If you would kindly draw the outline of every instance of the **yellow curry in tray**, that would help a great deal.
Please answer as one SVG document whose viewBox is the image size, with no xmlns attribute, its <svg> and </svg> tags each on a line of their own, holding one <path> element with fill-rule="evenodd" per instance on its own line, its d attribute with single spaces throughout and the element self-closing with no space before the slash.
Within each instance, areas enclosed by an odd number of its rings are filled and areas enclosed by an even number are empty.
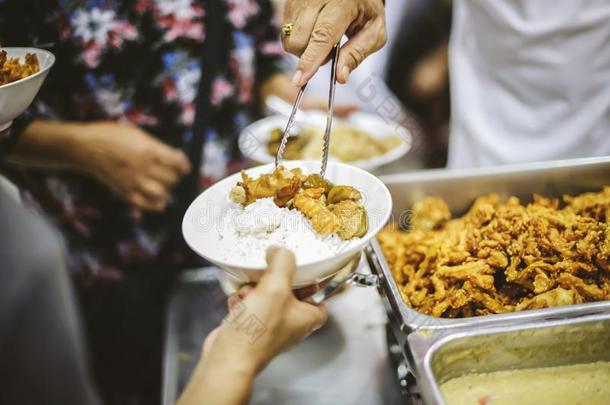
<svg viewBox="0 0 610 405">
<path fill-rule="evenodd" d="M 598 405 L 610 405 L 610 362 L 596 362 L 581 364 L 542 368 L 502 371 L 489 373 L 471 374 L 452 379 L 442 384 L 440 388 L 447 405 Z"/>
</svg>

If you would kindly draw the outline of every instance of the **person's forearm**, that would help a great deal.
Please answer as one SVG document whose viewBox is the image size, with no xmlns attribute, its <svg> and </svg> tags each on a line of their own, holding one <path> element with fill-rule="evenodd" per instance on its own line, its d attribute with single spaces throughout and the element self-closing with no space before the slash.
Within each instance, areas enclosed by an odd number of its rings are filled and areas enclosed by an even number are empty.
<svg viewBox="0 0 610 405">
<path fill-rule="evenodd" d="M 86 125 L 75 123 L 37 120 L 32 122 L 19 137 L 16 143 L 6 159 L 12 162 L 29 166 L 58 168 L 82 171 L 88 171 L 86 148 L 88 140 L 86 133 Z"/>
<path fill-rule="evenodd" d="M 177 405 L 197 405 L 201 404 L 212 405 L 235 405 L 246 404 L 250 396 L 253 380 L 256 373 L 249 362 L 245 359 L 233 358 L 229 355 L 223 356 L 223 351 L 213 349 L 210 353 L 200 361 Z"/>
</svg>

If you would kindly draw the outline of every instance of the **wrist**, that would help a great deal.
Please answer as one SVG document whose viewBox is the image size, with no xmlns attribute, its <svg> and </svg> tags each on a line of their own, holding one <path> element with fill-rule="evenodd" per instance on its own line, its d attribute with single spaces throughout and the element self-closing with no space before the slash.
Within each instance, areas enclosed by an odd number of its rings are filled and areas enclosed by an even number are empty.
<svg viewBox="0 0 610 405">
<path fill-rule="evenodd" d="M 80 123 L 66 123 L 62 128 L 67 155 L 74 168 L 82 172 L 89 174 L 94 174 L 97 160 L 97 151 L 100 146 L 95 132 L 90 130 L 92 124 Z"/>
<path fill-rule="evenodd" d="M 227 373 L 233 375 L 240 376 L 240 378 L 249 378 L 253 379 L 262 366 L 261 361 L 259 361 L 255 355 L 256 350 L 253 345 L 249 345 L 246 341 L 235 341 L 230 337 L 220 332 L 207 354 L 203 357 L 203 362 L 208 364 L 215 369 L 223 369 Z"/>
<path fill-rule="evenodd" d="M 217 375 L 222 376 L 222 379 L 230 379 L 240 381 L 253 381 L 258 371 L 248 359 L 231 356 L 227 357 L 221 357 L 211 353 L 208 353 L 202 360 L 202 366 L 207 370 Z"/>
<path fill-rule="evenodd" d="M 86 159 L 83 152 L 84 144 L 83 129 L 86 125 L 75 123 L 70 123 L 48 120 L 34 120 L 26 127 L 18 138 L 9 158 L 13 161 L 20 164 L 44 167 L 61 168 L 79 170 L 84 167 Z"/>
</svg>

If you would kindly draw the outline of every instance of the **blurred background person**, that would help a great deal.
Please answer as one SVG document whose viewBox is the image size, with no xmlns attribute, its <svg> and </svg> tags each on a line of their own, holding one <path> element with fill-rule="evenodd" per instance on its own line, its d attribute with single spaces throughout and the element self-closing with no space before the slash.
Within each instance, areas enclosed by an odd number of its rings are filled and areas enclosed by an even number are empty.
<svg viewBox="0 0 610 405">
<path fill-rule="evenodd" d="M 453 20 L 449 54 L 451 82 L 451 125 L 448 164 L 451 168 L 481 166 L 583 157 L 610 155 L 610 2 L 603 0 L 496 0 L 454 1 Z"/>
<path fill-rule="evenodd" d="M 10 405 L 62 404 L 66 405 L 99 404 L 87 359 L 87 350 L 82 338 L 82 326 L 72 284 L 69 278 L 60 236 L 40 216 L 23 206 L 17 197 L 0 183 L 0 260 L 2 264 L 0 272 L 0 362 L 0 403 Z"/>
<path fill-rule="evenodd" d="M 179 226 L 185 209 L 202 188 L 248 164 L 239 154 L 236 140 L 240 131 L 260 110 L 260 101 L 271 93 L 289 99 L 297 93 L 284 73 L 278 32 L 272 21 L 271 5 L 266 0 L 224 1 L 175 0 L 88 1 L 76 2 L 7 0 L 0 3 L 0 43 L 7 46 L 36 46 L 50 49 L 58 59 L 33 106 L 13 124 L 8 138 L 3 137 L 2 151 L 10 162 L 1 169 L 22 191 L 26 201 L 44 211 L 61 230 L 69 251 L 68 265 L 76 277 L 95 373 L 104 401 L 109 404 L 154 404 L 159 402 L 163 319 L 166 297 L 176 269 L 201 264 L 183 242 Z M 307 105 L 325 107 L 325 103 L 309 99 Z"/>
<path fill-rule="evenodd" d="M 426 167 L 445 167 L 447 158 L 450 110 L 448 45 L 451 28 L 452 4 L 450 0 L 411 0 L 404 3 L 404 11 L 398 15 L 399 22 L 395 40 L 389 44 L 386 81 L 388 86 L 408 111 L 412 112 L 421 127 L 421 132 L 415 152 Z"/>
</svg>

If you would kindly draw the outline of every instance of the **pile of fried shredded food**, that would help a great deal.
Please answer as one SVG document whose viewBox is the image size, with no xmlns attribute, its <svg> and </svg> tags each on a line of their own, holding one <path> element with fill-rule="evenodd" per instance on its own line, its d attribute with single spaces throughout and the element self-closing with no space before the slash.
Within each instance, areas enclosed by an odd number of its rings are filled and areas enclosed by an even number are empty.
<svg viewBox="0 0 610 405">
<path fill-rule="evenodd" d="M 523 206 L 515 196 L 502 203 L 498 195 L 492 194 L 478 198 L 467 213 L 461 217 L 452 219 L 447 205 L 441 198 L 429 197 L 413 205 L 410 230 L 403 231 L 390 224 L 377 236 L 405 302 L 419 312 L 437 317 L 454 318 L 493 314 L 604 300 L 610 300 L 610 186 L 606 186 L 602 191 L 575 196 L 564 196 L 562 208 L 558 199 L 548 199 L 534 194 L 532 203 Z"/>
<path fill-rule="evenodd" d="M 27 77 L 38 72 L 40 68 L 39 62 L 36 54 L 27 53 L 25 57 L 25 61 L 22 65 L 18 58 L 8 58 L 6 51 L 0 49 L 0 85 L 7 84 Z"/>
<path fill-rule="evenodd" d="M 289 170 L 282 166 L 278 166 L 273 173 L 261 175 L 258 179 L 251 179 L 246 172 L 241 172 L 242 180 L 230 192 L 229 197 L 231 201 L 242 206 L 246 206 L 260 199 L 271 198 L 278 207 L 298 210 L 305 216 L 315 231 L 320 235 L 325 236 L 333 233 L 343 240 L 362 237 L 368 230 L 368 220 L 366 212 L 361 202 L 361 193 L 351 186 L 336 185 L 316 174 L 304 175 L 301 169 L 297 168 Z"/>
</svg>

